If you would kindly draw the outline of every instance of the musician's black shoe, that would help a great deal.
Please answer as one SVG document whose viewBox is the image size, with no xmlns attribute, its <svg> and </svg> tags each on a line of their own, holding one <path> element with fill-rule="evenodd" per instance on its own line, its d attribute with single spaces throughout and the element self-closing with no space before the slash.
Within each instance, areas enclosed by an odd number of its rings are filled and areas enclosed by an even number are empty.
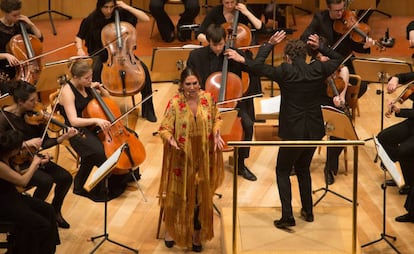
<svg viewBox="0 0 414 254">
<path fill-rule="evenodd" d="M 143 118 L 145 118 L 150 122 L 157 122 L 157 117 L 155 115 L 154 111 L 150 111 L 146 112 L 143 112 L 142 114 Z"/>
<path fill-rule="evenodd" d="M 283 229 L 287 227 L 291 227 L 296 225 L 294 217 L 284 218 L 282 217 L 281 219 L 277 220 L 274 221 L 274 226 L 277 228 Z"/>
<path fill-rule="evenodd" d="M 184 42 L 190 40 L 191 40 L 191 33 L 192 31 L 188 29 L 181 29 L 179 25 L 177 28 L 177 39 L 182 42 Z"/>
<path fill-rule="evenodd" d="M 257 177 L 243 164 L 245 163 L 239 163 L 238 171 L 238 175 L 244 176 L 242 177 L 246 179 L 246 180 L 255 181 L 257 180 Z"/>
<path fill-rule="evenodd" d="M 312 222 L 314 221 L 314 217 L 312 212 L 309 212 L 305 211 L 302 207 L 301 212 L 301 216 L 304 220 L 308 222 Z"/>
<path fill-rule="evenodd" d="M 324 171 L 325 181 L 327 185 L 332 185 L 334 182 L 335 181 L 333 172 L 330 170 L 325 169 Z"/>
<path fill-rule="evenodd" d="M 165 245 L 167 248 L 171 248 L 175 245 L 175 241 L 173 240 L 168 240 L 170 241 L 164 240 Z"/>
<path fill-rule="evenodd" d="M 404 185 L 404 186 L 400 188 L 399 193 L 399 194 L 403 195 L 407 195 L 409 194 L 411 190 L 411 186 L 407 185 Z"/>
<path fill-rule="evenodd" d="M 197 245 L 193 244 L 192 247 L 192 251 L 195 252 L 201 252 L 202 250 L 202 245 L 200 244 L 201 245 Z"/>
<path fill-rule="evenodd" d="M 395 218 L 396 221 L 399 222 L 410 222 L 414 223 L 414 217 L 413 215 L 409 215 L 408 213 L 403 215 L 402 215 Z"/>
<path fill-rule="evenodd" d="M 62 212 L 57 212 L 56 215 L 56 222 L 58 226 L 58 227 L 67 229 L 70 228 L 70 224 L 64 219 L 61 213 Z"/>
</svg>

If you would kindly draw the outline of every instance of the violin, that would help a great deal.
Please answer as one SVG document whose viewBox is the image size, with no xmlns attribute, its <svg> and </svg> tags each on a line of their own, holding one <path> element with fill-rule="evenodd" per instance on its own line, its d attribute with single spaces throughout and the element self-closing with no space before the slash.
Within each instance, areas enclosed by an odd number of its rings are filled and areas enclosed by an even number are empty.
<svg viewBox="0 0 414 254">
<path fill-rule="evenodd" d="M 127 96 L 134 95 L 139 92 L 143 88 L 145 81 L 145 73 L 140 61 L 136 59 L 133 52 L 136 48 L 136 35 L 135 28 L 129 22 L 121 22 L 118 9 L 115 9 L 115 22 L 107 25 L 101 30 L 101 38 L 103 45 L 107 45 L 108 56 L 108 60 L 103 66 L 101 77 L 102 79 L 102 83 L 112 96 Z M 114 46 L 113 41 L 117 41 Z M 116 1 L 114 1 L 115 5 L 116 7 Z"/>
<path fill-rule="evenodd" d="M 349 10 L 345 10 L 341 19 L 335 20 L 333 25 L 334 31 L 345 36 L 349 34 L 351 39 L 355 42 L 360 43 L 364 43 L 370 31 L 370 27 L 367 24 L 359 22 L 354 12 Z M 385 50 L 385 47 L 377 41 L 375 39 L 375 44 L 378 48 L 381 51 Z M 366 12 L 360 17 L 362 18 L 368 12 Z"/>
<path fill-rule="evenodd" d="M 18 59 L 23 62 L 17 70 L 15 78 L 23 80 L 35 86 L 40 76 L 41 66 L 40 58 L 34 58 L 42 53 L 42 42 L 35 36 L 28 33 L 25 26 L 23 22 L 19 22 L 21 33 L 12 37 L 9 42 L 7 46 L 7 51 L 14 55 Z"/>
<path fill-rule="evenodd" d="M 111 122 L 111 126 L 109 130 L 100 132 L 98 136 L 99 136 L 103 144 L 106 157 L 111 156 L 119 147 L 125 143 L 128 145 L 128 149 L 124 149 L 112 173 L 117 174 L 126 174 L 132 169 L 137 167 L 145 160 L 146 154 L 145 149 L 135 132 L 125 127 L 122 122 L 117 120 L 121 115 L 120 109 L 115 102 L 108 97 L 103 97 L 94 89 L 91 90 L 95 98 L 88 103 L 87 107 L 83 110 L 82 115 L 83 117 L 88 118 L 88 117 L 105 119 Z"/>
<path fill-rule="evenodd" d="M 406 84 L 406 86 L 404 89 L 397 98 L 396 98 L 390 103 L 388 107 L 388 111 L 385 114 L 386 117 L 390 118 L 393 111 L 393 105 L 398 102 L 401 104 L 405 102 L 414 92 L 414 80 Z"/>
</svg>

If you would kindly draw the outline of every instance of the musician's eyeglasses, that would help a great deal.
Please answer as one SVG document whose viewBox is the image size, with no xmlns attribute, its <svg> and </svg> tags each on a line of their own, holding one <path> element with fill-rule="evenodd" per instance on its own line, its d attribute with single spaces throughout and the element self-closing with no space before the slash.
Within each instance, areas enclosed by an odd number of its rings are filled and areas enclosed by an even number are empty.
<svg viewBox="0 0 414 254">
<path fill-rule="evenodd" d="M 335 9 L 329 9 L 329 11 L 337 13 L 344 12 L 345 8 L 343 7 L 344 8 L 333 10 Z"/>
</svg>

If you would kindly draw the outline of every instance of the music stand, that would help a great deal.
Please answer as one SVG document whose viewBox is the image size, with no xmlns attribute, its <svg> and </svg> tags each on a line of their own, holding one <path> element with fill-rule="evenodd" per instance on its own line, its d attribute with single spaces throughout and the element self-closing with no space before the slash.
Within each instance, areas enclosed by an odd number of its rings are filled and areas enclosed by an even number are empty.
<svg viewBox="0 0 414 254">
<path fill-rule="evenodd" d="M 412 67 L 410 63 L 405 62 L 392 59 L 380 59 L 354 58 L 352 61 L 354 68 L 356 74 L 361 76 L 362 80 L 381 83 L 381 90 L 377 90 L 376 94 L 381 95 L 381 131 L 383 130 L 384 114 L 384 87 L 386 82 L 388 82 L 388 78 L 396 74 L 410 72 L 412 71 Z"/>
<path fill-rule="evenodd" d="M 171 81 L 178 85 L 179 81 L 180 72 L 184 69 L 185 63 L 190 53 L 194 49 L 202 46 L 196 45 L 188 45 L 190 46 L 178 47 L 159 47 L 153 48 L 152 60 L 151 65 L 151 72 L 159 72 L 164 74 L 167 73 L 171 73 L 175 74 L 176 79 L 170 80 L 162 80 L 165 81 Z M 167 74 L 162 76 L 168 76 Z"/>
<path fill-rule="evenodd" d="M 67 79 L 69 75 L 68 63 L 66 60 L 65 62 L 53 63 L 46 63 L 42 68 L 39 79 L 36 84 L 36 88 L 37 92 L 44 91 L 46 91 L 54 89 L 58 89 L 62 84 L 66 83 Z"/>
<path fill-rule="evenodd" d="M 359 140 L 355 130 L 351 119 L 343 112 L 333 107 L 329 106 L 321 106 L 323 118 L 325 123 L 325 127 L 326 135 L 330 136 L 334 136 L 340 138 L 348 140 Z M 311 192 L 314 194 L 319 191 L 325 191 L 314 204 L 315 207 L 325 196 L 328 192 L 333 194 L 352 203 L 352 200 L 334 191 L 330 190 L 327 182 L 325 180 L 325 186 Z"/>
<path fill-rule="evenodd" d="M 104 206 L 104 233 L 97 236 L 91 237 L 91 241 L 103 237 L 103 238 L 95 247 L 90 253 L 93 253 L 107 240 L 112 243 L 132 251 L 135 253 L 138 253 L 138 250 L 125 245 L 110 239 L 107 230 L 107 211 L 108 195 L 109 191 L 108 186 L 108 179 L 112 169 L 115 167 L 124 149 L 129 149 L 128 144 L 124 143 L 98 168 L 96 167 L 92 170 L 87 180 L 84 185 L 84 189 L 88 191 L 88 192 L 92 190 L 97 184 L 104 180 L 105 189 Z"/>
<path fill-rule="evenodd" d="M 49 19 L 52 27 L 53 34 L 56 35 L 57 35 L 56 29 L 53 21 L 52 14 L 53 13 L 63 16 L 69 19 L 69 20 L 72 19 L 72 16 L 70 16 L 61 12 L 54 10 L 51 9 L 51 0 L 48 0 L 48 10 L 43 11 L 38 13 L 31 16 L 29 16 L 29 19 L 42 15 L 47 13 L 49 15 Z"/>
<path fill-rule="evenodd" d="M 395 164 L 390 158 L 376 137 L 373 137 L 378 156 L 381 161 L 381 168 L 383 169 L 384 175 L 383 183 L 381 185 L 383 192 L 383 217 L 382 224 L 383 222 L 382 232 L 379 239 L 373 241 L 362 245 L 361 248 L 363 248 L 376 243 L 382 240 L 388 243 L 391 247 L 393 249 L 398 253 L 400 253 L 400 251 L 387 239 L 390 238 L 396 242 L 397 237 L 386 234 L 386 191 L 387 185 L 386 172 L 388 171 L 392 177 L 399 187 L 403 185 L 403 178 L 400 173 L 399 173 Z"/>
</svg>

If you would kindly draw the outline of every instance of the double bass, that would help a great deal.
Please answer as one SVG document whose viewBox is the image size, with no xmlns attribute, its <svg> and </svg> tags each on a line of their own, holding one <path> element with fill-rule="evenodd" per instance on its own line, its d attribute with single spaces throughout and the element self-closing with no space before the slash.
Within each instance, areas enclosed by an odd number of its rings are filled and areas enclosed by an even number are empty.
<svg viewBox="0 0 414 254">
<path fill-rule="evenodd" d="M 83 111 L 83 117 L 87 118 L 91 117 L 105 119 L 111 122 L 111 127 L 106 131 L 101 132 L 99 135 L 104 147 L 105 155 L 108 157 L 112 155 L 119 147 L 125 143 L 127 144 L 127 148 L 122 152 L 121 156 L 112 172 L 115 174 L 125 174 L 137 167 L 145 160 L 146 154 L 145 149 L 135 132 L 126 128 L 120 121 L 116 121 L 121 115 L 120 109 L 116 103 L 108 97 L 103 97 L 94 89 L 91 90 L 95 98 L 89 102 L 87 106 Z"/>
<path fill-rule="evenodd" d="M 133 52 L 136 47 L 136 35 L 135 28 L 129 22 L 120 22 L 119 10 L 115 8 L 115 22 L 107 25 L 101 30 L 101 38 L 103 45 L 107 45 L 108 59 L 106 63 L 104 63 L 101 76 L 102 80 L 102 83 L 112 96 L 131 96 L 136 94 L 143 88 L 145 81 L 145 73 L 140 61 L 136 59 Z M 114 1 L 115 5 L 116 7 L 116 1 Z"/>
<path fill-rule="evenodd" d="M 7 46 L 7 51 L 14 55 L 18 59 L 24 63 L 19 66 L 16 73 L 15 78 L 18 79 L 23 80 L 35 86 L 39 78 L 41 69 L 41 65 L 40 58 L 35 57 L 41 55 L 42 51 L 42 42 L 35 36 L 28 33 L 25 26 L 23 22 L 18 23 L 21 30 L 21 34 L 16 35 L 11 38 Z"/>
</svg>

